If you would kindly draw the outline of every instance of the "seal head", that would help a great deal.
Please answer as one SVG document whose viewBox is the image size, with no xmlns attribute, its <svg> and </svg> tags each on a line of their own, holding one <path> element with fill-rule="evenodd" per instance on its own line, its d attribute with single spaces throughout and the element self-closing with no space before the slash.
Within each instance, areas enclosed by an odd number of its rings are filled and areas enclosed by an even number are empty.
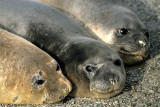
<svg viewBox="0 0 160 107">
<path fill-rule="evenodd" d="M 102 27 L 103 29 L 103 30 L 107 28 L 107 30 L 104 35 L 106 35 L 106 40 L 107 41 L 103 40 L 107 43 L 118 52 L 121 57 L 126 65 L 130 65 L 139 63 L 145 60 L 148 55 L 150 46 L 149 38 L 149 34 L 147 30 L 136 15 L 130 11 L 120 6 L 112 7 L 112 9 L 113 13 L 108 16 L 110 17 L 108 23 Z M 109 27 L 106 26 L 110 25 L 109 26 Z"/>
<path fill-rule="evenodd" d="M 61 69 L 58 64 L 53 58 L 43 51 L 26 40 L 2 29 L 0 29 L 0 48 L 1 52 L 0 57 L 0 101 L 1 104 L 37 104 L 50 103 L 54 103 L 60 101 L 65 98 L 72 89 L 71 83 L 66 79 L 62 73 Z"/>
<path fill-rule="evenodd" d="M 69 79 L 73 85 L 74 89 L 70 95 L 73 96 L 81 97 L 100 98 L 108 98 L 113 96 L 117 94 L 122 90 L 125 83 L 125 73 L 124 66 L 121 59 L 116 53 L 115 51 L 110 48 L 106 45 L 98 41 L 91 39 L 83 39 L 79 41 L 72 43 L 68 46 L 67 57 L 62 60 L 67 60 L 69 61 L 68 62 L 65 69 L 70 69 L 70 71 L 64 73 Z M 72 57 L 72 59 L 68 60 L 68 59 L 68 57 Z"/>
</svg>

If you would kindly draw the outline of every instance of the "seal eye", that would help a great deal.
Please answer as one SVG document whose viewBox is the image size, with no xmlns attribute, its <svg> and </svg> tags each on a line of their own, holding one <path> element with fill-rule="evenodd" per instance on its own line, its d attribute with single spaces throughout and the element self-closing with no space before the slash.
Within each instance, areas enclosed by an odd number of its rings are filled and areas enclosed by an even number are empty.
<svg viewBox="0 0 160 107">
<path fill-rule="evenodd" d="M 118 59 L 113 62 L 115 64 L 113 65 L 120 66 L 121 66 L 121 61 Z"/>
<path fill-rule="evenodd" d="M 126 35 L 128 32 L 129 31 L 125 28 L 120 28 L 119 30 L 118 28 L 118 33 L 122 35 Z"/>
<path fill-rule="evenodd" d="M 86 71 L 91 72 L 93 71 L 92 66 L 88 65 L 87 67 L 86 65 Z"/>
<path fill-rule="evenodd" d="M 96 66 L 92 65 L 87 65 L 85 68 L 86 71 L 88 72 L 92 72 L 96 70 L 98 68 Z"/>
</svg>

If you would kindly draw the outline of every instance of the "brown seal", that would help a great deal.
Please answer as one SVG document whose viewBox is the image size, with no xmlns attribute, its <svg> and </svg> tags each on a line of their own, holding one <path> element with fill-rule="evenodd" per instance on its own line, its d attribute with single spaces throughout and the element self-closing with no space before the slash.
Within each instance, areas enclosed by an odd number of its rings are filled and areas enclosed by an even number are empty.
<svg viewBox="0 0 160 107">
<path fill-rule="evenodd" d="M 72 88 L 70 83 L 64 76 L 57 62 L 46 53 L 27 41 L 21 38 L 2 29 L 0 29 L 0 48 L 1 52 L 0 57 L 0 103 L 3 104 L 37 104 L 50 103 L 54 103 L 60 101 L 68 95 Z"/>
</svg>

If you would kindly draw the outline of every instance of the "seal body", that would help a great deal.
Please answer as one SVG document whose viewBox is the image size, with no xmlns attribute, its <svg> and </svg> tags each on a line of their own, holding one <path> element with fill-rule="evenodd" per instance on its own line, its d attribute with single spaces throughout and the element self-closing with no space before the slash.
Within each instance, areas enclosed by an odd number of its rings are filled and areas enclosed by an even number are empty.
<svg viewBox="0 0 160 107">
<path fill-rule="evenodd" d="M 117 94 L 122 90 L 125 83 L 125 72 L 123 64 L 118 54 L 113 50 L 105 44 L 101 42 L 94 39 L 88 38 L 90 37 L 86 33 L 82 32 L 80 28 L 56 9 L 44 4 L 31 0 L 4 0 L 0 2 L 0 12 L 2 17 L 0 17 L 0 22 L 1 26 L 9 31 L 14 33 L 30 41 L 44 50 L 54 57 L 57 60 L 61 67 L 63 72 L 73 85 L 73 90 L 70 95 L 80 97 L 103 98 L 108 98 Z"/>
<path fill-rule="evenodd" d="M 26 40 L 8 32 L 2 29 L 0 29 L 0 48 L 1 52 L 0 57 L 0 103 L 3 104 L 37 104 L 50 103 L 54 103 L 60 101 L 66 96 L 68 95 L 72 88 L 70 82 L 66 79 L 62 73 L 60 68 L 57 70 L 58 63 L 46 53 Z"/>
<path fill-rule="evenodd" d="M 141 62 L 145 60 L 149 52 L 150 43 L 149 42 L 149 35 L 146 28 L 145 27 L 140 20 L 132 11 L 127 8 L 120 2 L 116 0 L 37 0 L 55 7 L 63 11 L 69 17 L 77 23 L 91 32 L 92 32 L 94 38 L 102 41 L 109 45 L 117 51 L 126 65 L 136 64 Z M 82 22 L 83 24 L 80 23 Z"/>
</svg>

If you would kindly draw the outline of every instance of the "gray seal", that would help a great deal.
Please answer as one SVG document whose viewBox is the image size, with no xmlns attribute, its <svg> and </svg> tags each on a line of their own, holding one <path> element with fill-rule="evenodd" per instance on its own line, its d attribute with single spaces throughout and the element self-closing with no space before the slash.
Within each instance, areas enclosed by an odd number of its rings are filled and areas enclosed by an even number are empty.
<svg viewBox="0 0 160 107">
<path fill-rule="evenodd" d="M 45 52 L 26 40 L 20 37 L 0 28 L 0 48 L 1 52 L 0 57 L 0 104 L 36 104 L 51 103 L 55 103 L 64 99 L 72 89 L 71 83 L 69 81 L 62 73 L 62 72 L 58 64 L 55 59 L 54 59 Z"/>
<path fill-rule="evenodd" d="M 129 65 L 140 63 L 144 61 L 147 57 L 149 53 L 150 44 L 149 39 L 149 35 L 147 30 L 138 17 L 131 10 L 126 7 L 120 2 L 116 0 L 37 0 L 55 7 L 62 10 L 69 17 L 81 26 L 86 28 L 86 30 L 90 30 L 95 38 L 99 40 L 104 42 L 109 45 L 118 52 L 122 59 L 124 63 L 124 64 Z M 82 22 L 83 24 L 79 23 Z"/>
<path fill-rule="evenodd" d="M 92 39 L 86 34 L 82 32 L 80 28 L 56 9 L 38 2 L 31 0 L 2 0 L 0 3 L 0 11 L 1 15 L 0 20 L 1 27 L 30 41 L 39 47 L 47 52 L 58 61 L 65 76 L 69 79 L 73 86 L 73 90 L 70 95 L 79 97 L 102 98 L 108 98 L 117 94 L 122 90 L 125 83 L 125 73 L 124 66 L 121 59 L 117 53 L 112 49 L 102 42 Z"/>
</svg>

